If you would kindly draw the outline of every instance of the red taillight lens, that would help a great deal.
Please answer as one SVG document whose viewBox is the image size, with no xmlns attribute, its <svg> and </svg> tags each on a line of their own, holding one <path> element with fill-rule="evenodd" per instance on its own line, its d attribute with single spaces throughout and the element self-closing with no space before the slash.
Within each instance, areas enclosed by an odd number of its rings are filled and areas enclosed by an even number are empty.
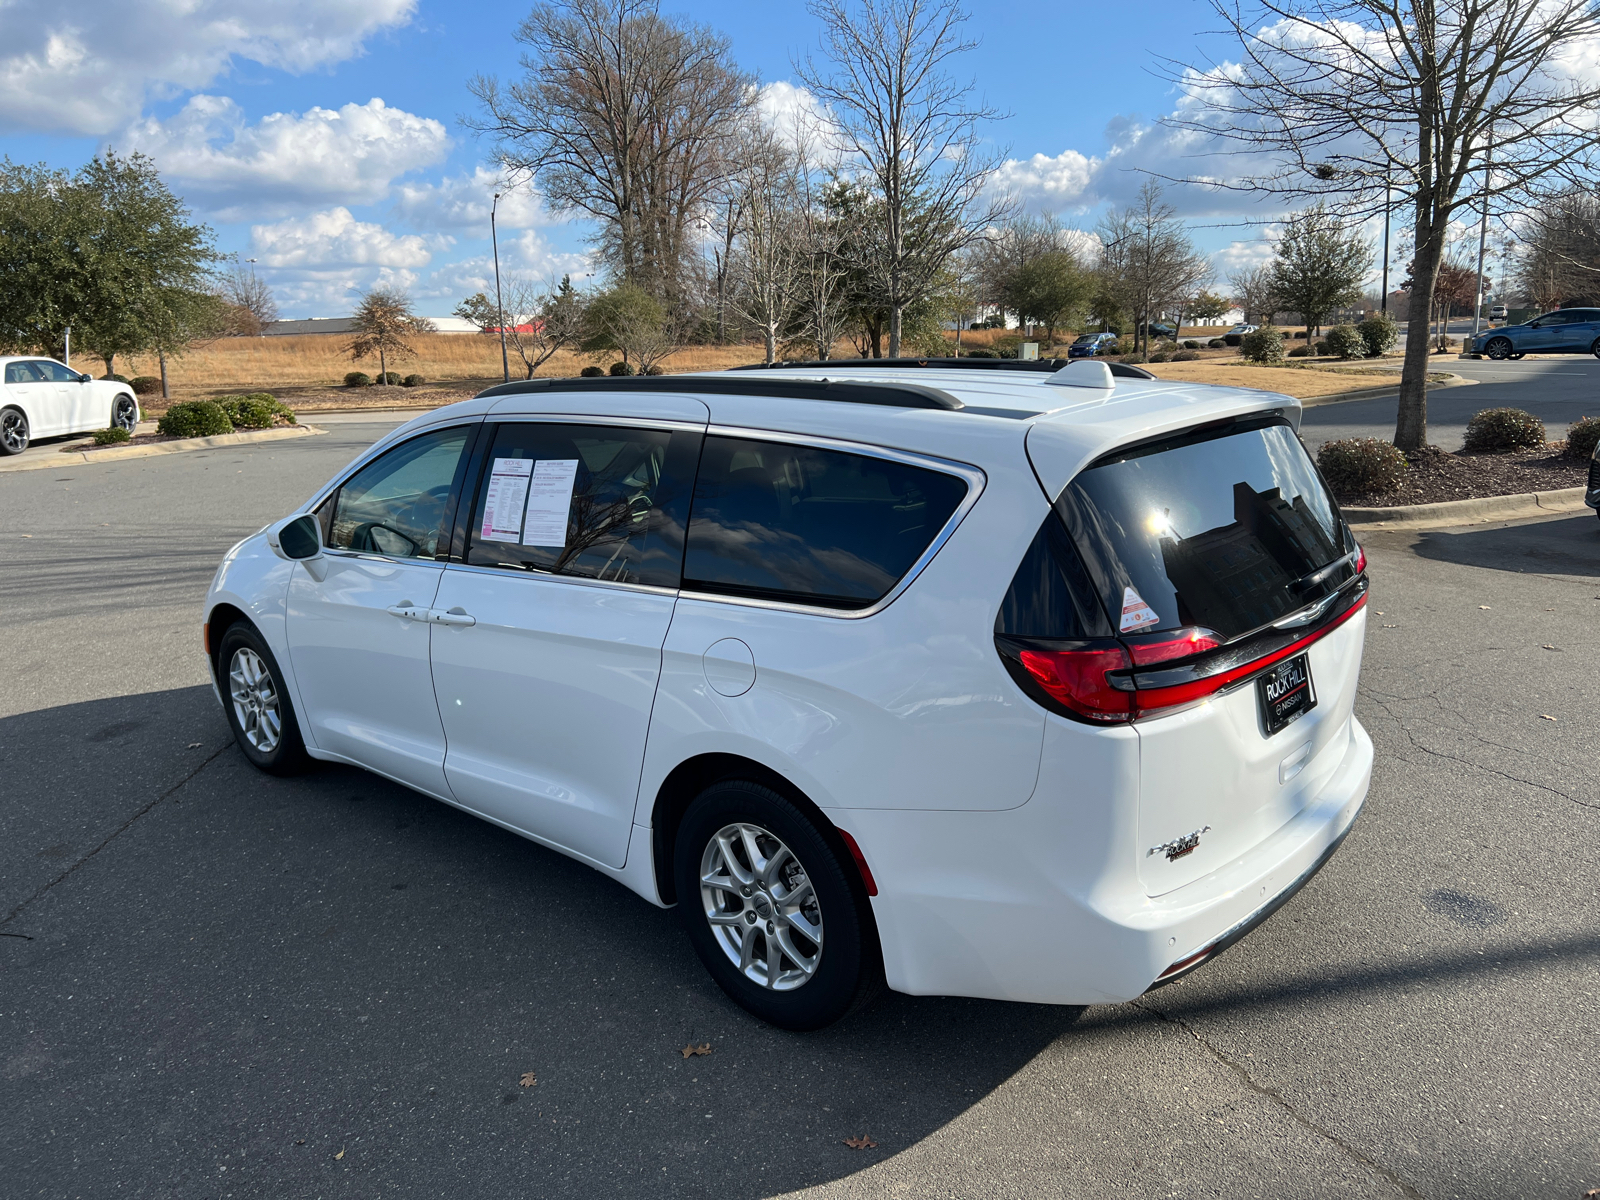
<svg viewBox="0 0 1600 1200">
<path fill-rule="evenodd" d="M 1056 651 L 1022 650 L 1019 655 L 1021 663 L 1038 685 L 1055 700 L 1089 720 L 1108 723 L 1131 721 L 1135 714 L 1132 691 L 1118 689 L 1108 678 L 1108 672 L 1130 670 L 1132 662 L 1126 650 L 1120 645 L 1106 647 Z"/>
<path fill-rule="evenodd" d="M 1358 543 L 1357 550 L 1358 555 L 1355 567 L 1355 573 L 1358 575 L 1365 571 L 1367 563 L 1367 559 L 1364 549 Z"/>
<path fill-rule="evenodd" d="M 1170 662 L 1214 649 L 1223 644 L 1212 630 L 1194 627 L 1164 633 L 1150 640 L 1128 641 L 1128 648 L 1135 666 L 1149 666 Z"/>
</svg>

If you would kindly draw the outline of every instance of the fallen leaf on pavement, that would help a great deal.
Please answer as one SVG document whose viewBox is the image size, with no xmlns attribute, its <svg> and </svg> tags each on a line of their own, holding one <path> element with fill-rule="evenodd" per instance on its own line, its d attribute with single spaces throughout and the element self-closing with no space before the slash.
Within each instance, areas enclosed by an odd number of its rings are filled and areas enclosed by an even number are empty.
<svg viewBox="0 0 1600 1200">
<path fill-rule="evenodd" d="M 1540 718 L 1547 721 L 1556 722 L 1557 718 L 1553 716 L 1544 714 L 1540 714 Z"/>
<path fill-rule="evenodd" d="M 1491 606 L 1485 605 L 1479 605 L 1479 610 L 1490 610 Z"/>
<path fill-rule="evenodd" d="M 1386 623 L 1382 625 L 1382 628 L 1392 629 L 1400 627 L 1396 624 L 1390 624 Z"/>
<path fill-rule="evenodd" d="M 877 1143 L 871 1140 L 869 1136 L 864 1135 L 858 1138 L 847 1138 L 843 1140 L 846 1146 L 857 1150 L 877 1147 Z"/>
<path fill-rule="evenodd" d="M 692 1056 L 697 1055 L 709 1055 L 712 1050 L 711 1044 L 708 1042 L 698 1046 L 692 1045 L 686 1045 L 682 1050 L 683 1059 L 687 1059 Z"/>
<path fill-rule="evenodd" d="M 1558 648 L 1551 644 L 1545 644 L 1541 647 L 1547 650 L 1557 650 Z"/>
<path fill-rule="evenodd" d="M 335 1160 L 341 1160 L 345 1155 L 345 1149 L 343 1146 L 340 1151 L 334 1155 Z"/>
<path fill-rule="evenodd" d="M 520 1078 L 520 1086 L 525 1087 L 535 1086 L 537 1081 L 535 1072 L 529 1071 L 522 1074 Z"/>
<path fill-rule="evenodd" d="M 203 744 L 199 742 L 188 744 L 188 748 L 200 748 Z"/>
</svg>

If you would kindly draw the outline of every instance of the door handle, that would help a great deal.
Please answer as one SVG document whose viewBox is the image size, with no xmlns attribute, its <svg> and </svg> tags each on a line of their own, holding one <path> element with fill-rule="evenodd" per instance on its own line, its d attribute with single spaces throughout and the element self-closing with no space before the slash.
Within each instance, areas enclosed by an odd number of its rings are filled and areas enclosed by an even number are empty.
<svg viewBox="0 0 1600 1200">
<path fill-rule="evenodd" d="M 432 614 L 431 619 L 437 623 L 454 626 L 468 627 L 476 624 L 475 618 L 465 612 L 459 605 L 447 611 L 430 610 Z"/>
<path fill-rule="evenodd" d="M 427 622 L 430 618 L 432 610 L 425 608 L 419 608 L 409 601 L 405 601 L 398 605 L 389 607 L 385 610 L 390 614 L 401 618 Z"/>
</svg>

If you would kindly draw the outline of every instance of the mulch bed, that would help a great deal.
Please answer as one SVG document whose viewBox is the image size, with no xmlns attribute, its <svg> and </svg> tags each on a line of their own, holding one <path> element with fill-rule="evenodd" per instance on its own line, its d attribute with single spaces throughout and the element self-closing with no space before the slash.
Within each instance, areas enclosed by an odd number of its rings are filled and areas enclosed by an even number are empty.
<svg viewBox="0 0 1600 1200">
<path fill-rule="evenodd" d="M 133 435 L 128 441 L 98 445 L 90 444 L 68 445 L 60 447 L 62 453 L 92 453 L 100 451 L 131 446 L 141 446 L 177 440 L 176 438 L 159 434 Z"/>
<path fill-rule="evenodd" d="M 1340 504 L 1361 507 L 1392 507 L 1565 489 L 1585 485 L 1589 460 L 1567 456 L 1564 443 L 1552 443 L 1542 447 L 1495 453 L 1452 453 L 1433 447 L 1405 454 L 1412 467 L 1402 485 L 1394 492 L 1377 495 L 1334 493 Z"/>
</svg>

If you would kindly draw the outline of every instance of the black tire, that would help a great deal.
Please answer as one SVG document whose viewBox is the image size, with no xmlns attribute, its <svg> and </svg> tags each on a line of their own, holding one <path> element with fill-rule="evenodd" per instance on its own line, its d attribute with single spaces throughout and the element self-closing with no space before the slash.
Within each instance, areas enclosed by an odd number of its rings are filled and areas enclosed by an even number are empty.
<svg viewBox="0 0 1600 1200">
<path fill-rule="evenodd" d="M 125 429 L 131 435 L 136 427 L 138 411 L 136 402 L 132 396 L 125 394 L 119 394 L 114 398 L 110 426 Z"/>
<path fill-rule="evenodd" d="M 1495 360 L 1502 360 L 1513 356 L 1513 346 L 1509 338 L 1497 337 L 1490 340 L 1485 347 L 1485 353 L 1488 358 Z"/>
<path fill-rule="evenodd" d="M 18 455 L 27 449 L 30 439 L 30 430 L 26 414 L 16 407 L 12 406 L 0 409 L 0 456 Z"/>
<path fill-rule="evenodd" d="M 227 720 L 239 747 L 251 764 L 266 773 L 282 776 L 303 772 L 310 763 L 279 664 L 259 632 L 245 621 L 238 621 L 223 633 L 217 656 L 217 674 Z M 259 683 L 264 676 L 277 716 L 276 738 L 267 746 L 260 732 L 269 725 L 253 717 L 262 710 L 263 692 Z M 255 712 L 250 712 L 251 675 L 257 677 L 252 694 L 256 702 Z M 241 685 L 247 694 L 241 699 L 235 696 Z M 256 675 L 256 667 L 265 669 L 262 675 Z"/>
<path fill-rule="evenodd" d="M 771 789 L 747 781 L 724 781 L 710 787 L 691 803 L 677 831 L 673 867 L 679 911 L 689 940 L 710 974 L 731 999 L 762 1020 L 790 1031 L 812 1031 L 831 1024 L 868 1004 L 883 988 L 883 969 L 875 926 L 859 873 L 835 835 L 827 837 L 797 805 Z M 756 827 L 786 847 L 815 892 L 822 943 L 816 946 L 793 928 L 786 932 L 790 945 L 817 950 L 811 976 L 788 991 L 769 987 L 742 972 L 710 923 L 700 870 L 717 834 L 734 824 Z M 748 902 L 731 893 L 712 891 L 719 906 L 730 899 L 742 905 L 744 917 L 770 912 L 774 898 L 759 886 Z M 768 944 L 765 931 L 775 927 L 758 916 L 747 934 L 737 921 L 724 926 L 752 939 L 764 961 Z M 766 972 L 766 961 L 751 963 L 751 970 Z M 780 981 L 794 970 L 779 972 Z M 779 881 L 779 889 L 796 880 Z M 773 860 L 783 862 L 773 847 Z"/>
</svg>

